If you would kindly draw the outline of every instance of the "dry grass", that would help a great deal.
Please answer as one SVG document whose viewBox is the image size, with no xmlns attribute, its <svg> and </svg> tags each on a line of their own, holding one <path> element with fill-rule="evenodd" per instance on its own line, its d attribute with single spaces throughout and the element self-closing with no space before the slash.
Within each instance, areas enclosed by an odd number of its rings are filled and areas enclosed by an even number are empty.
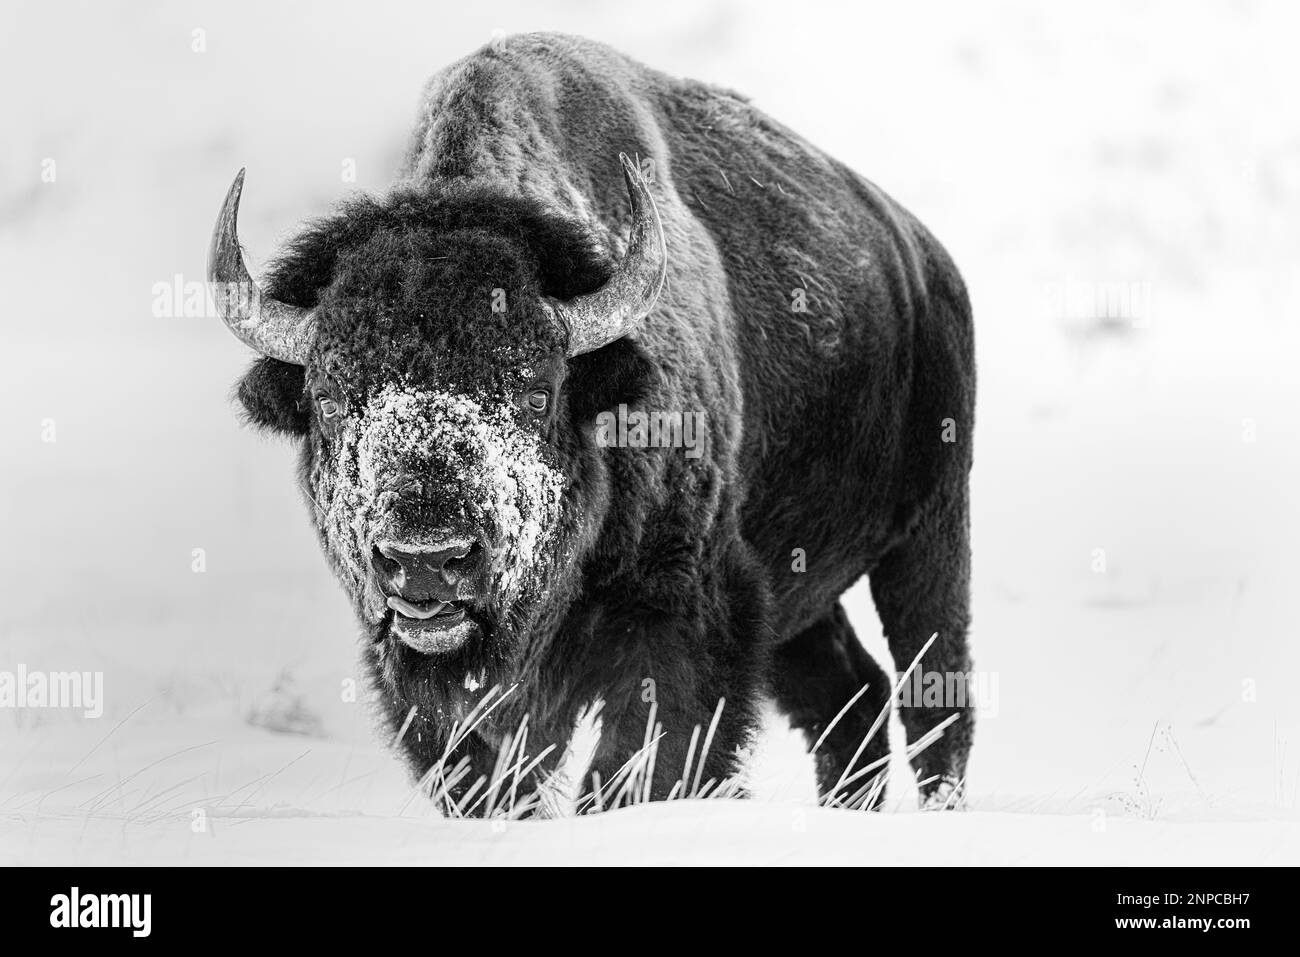
<svg viewBox="0 0 1300 957">
<path fill-rule="evenodd" d="M 650 802 L 664 731 L 655 702 L 650 705 L 642 746 L 606 781 L 595 771 L 586 782 L 575 779 L 569 767 L 575 763 L 585 768 L 590 755 L 583 755 L 582 732 L 576 734 L 554 769 L 543 773 L 540 766 L 556 749 L 552 743 L 535 755 L 528 755 L 528 717 L 523 718 L 515 732 L 507 736 L 490 775 L 470 780 L 473 770 L 469 757 L 457 755 L 462 744 L 518 687 L 492 687 L 464 720 L 453 725 L 441 756 L 413 787 L 401 811 L 423 796 L 428 796 L 441 813 L 450 818 L 484 817 L 514 820 L 526 817 L 558 817 L 596 813 Z M 884 794 L 891 753 L 857 767 L 868 746 L 889 718 L 887 709 L 877 715 L 833 789 L 819 799 L 820 806 L 860 810 L 878 809 Z M 666 800 L 735 798 L 744 794 L 747 785 L 742 775 L 704 779 L 704 770 L 726 702 L 720 698 L 708 727 L 694 726 L 685 759 Z M 579 716 L 578 729 L 587 728 L 591 751 L 599 737 L 602 702 L 596 702 Z M 953 715 L 905 749 L 908 762 L 939 739 L 957 715 Z M 847 702 L 809 750 L 815 756 L 833 730 L 867 691 L 866 685 Z M 892 687 L 891 700 L 896 700 L 900 690 L 938 635 L 931 637 Z M 945 809 L 961 803 L 962 781 L 931 809 Z M 401 742 L 415 714 L 411 712 L 393 742 Z"/>
</svg>

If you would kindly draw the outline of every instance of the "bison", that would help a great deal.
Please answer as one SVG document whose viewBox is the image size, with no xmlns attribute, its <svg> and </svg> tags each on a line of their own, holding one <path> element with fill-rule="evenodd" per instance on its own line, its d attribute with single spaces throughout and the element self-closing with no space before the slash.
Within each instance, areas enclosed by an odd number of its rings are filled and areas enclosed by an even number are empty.
<svg viewBox="0 0 1300 957">
<path fill-rule="evenodd" d="M 494 42 L 433 76 L 398 180 L 384 196 L 353 198 L 291 240 L 258 286 L 245 269 L 236 228 L 244 172 L 229 190 L 211 241 L 208 269 L 223 320 L 259 357 L 236 387 L 249 421 L 299 441 L 299 476 L 326 558 L 353 603 L 364 633 L 364 655 L 382 711 L 417 779 L 444 758 L 450 742 L 469 771 L 454 787 L 488 776 L 525 714 L 536 781 L 553 772 L 579 718 L 599 707 L 599 734 L 584 782 L 610 781 L 644 745 L 651 719 L 659 744 L 643 795 L 670 798 L 679 782 L 734 778 L 767 695 L 815 747 L 819 790 L 828 801 L 862 805 L 864 774 L 884 768 L 886 733 L 868 734 L 893 704 L 891 680 L 859 643 L 839 598 L 866 574 L 895 666 L 951 675 L 968 672 L 968 488 L 975 389 L 971 309 L 960 275 L 944 249 L 914 217 L 875 186 L 727 89 L 661 74 L 601 44 L 568 36 L 536 33 Z M 908 741 L 934 740 L 911 758 L 925 803 L 958 804 L 974 725 L 970 702 L 900 706 Z M 640 425 L 651 415 L 696 426 L 696 442 L 648 441 Z M 484 717 L 484 694 L 511 688 Z M 609 437 L 609 415 L 621 416 L 620 442 Z"/>
</svg>

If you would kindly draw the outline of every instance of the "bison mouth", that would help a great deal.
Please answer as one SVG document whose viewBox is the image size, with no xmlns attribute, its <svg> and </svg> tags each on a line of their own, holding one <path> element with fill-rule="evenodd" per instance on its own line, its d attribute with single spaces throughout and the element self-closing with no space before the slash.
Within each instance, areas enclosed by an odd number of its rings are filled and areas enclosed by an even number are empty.
<svg viewBox="0 0 1300 957">
<path fill-rule="evenodd" d="M 482 624 L 466 605 L 456 601 L 442 601 L 435 598 L 423 601 L 412 601 L 396 596 L 388 596 L 386 601 L 390 610 L 387 623 L 389 633 L 416 652 L 429 655 L 456 651 L 471 638 L 483 631 Z"/>
</svg>

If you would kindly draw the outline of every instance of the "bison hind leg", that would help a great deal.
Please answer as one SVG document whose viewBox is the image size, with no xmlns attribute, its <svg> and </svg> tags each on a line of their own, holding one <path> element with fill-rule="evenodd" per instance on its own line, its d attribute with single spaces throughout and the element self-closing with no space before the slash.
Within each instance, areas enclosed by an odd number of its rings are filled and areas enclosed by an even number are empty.
<svg viewBox="0 0 1300 957">
<path fill-rule="evenodd" d="M 879 809 L 884 798 L 889 749 L 887 716 L 891 697 L 891 679 L 861 645 L 841 605 L 837 602 L 826 614 L 780 646 L 774 654 L 772 687 L 778 708 L 789 718 L 792 726 L 803 733 L 815 760 L 819 797 L 834 806 Z"/>
</svg>

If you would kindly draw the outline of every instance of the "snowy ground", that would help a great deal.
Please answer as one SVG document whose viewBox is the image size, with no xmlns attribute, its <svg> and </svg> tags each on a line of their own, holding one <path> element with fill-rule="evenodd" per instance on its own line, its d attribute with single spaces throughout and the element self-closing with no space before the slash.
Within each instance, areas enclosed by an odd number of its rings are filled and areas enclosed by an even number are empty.
<svg viewBox="0 0 1300 957">
<path fill-rule="evenodd" d="M 222 4 L 8 5 L 0 13 L 4 138 L 0 151 L 0 449 L 0 667 L 104 672 L 104 714 L 0 709 L 0 863 L 443 862 L 1300 863 L 1300 705 L 1290 685 L 1300 661 L 1290 600 L 1298 566 L 1300 439 L 1294 357 L 1300 344 L 1300 119 L 1294 111 L 1296 14 L 1284 3 L 1180 4 L 804 4 L 658 3 L 650 17 L 580 4 L 315 4 L 311 7 Z M 769 733 L 753 772 L 760 801 L 677 803 L 570 821 L 503 825 L 441 821 L 417 798 L 344 684 L 358 676 L 349 612 L 319 557 L 293 486 L 290 449 L 242 430 L 226 397 L 248 354 L 213 320 L 153 315 L 155 283 L 200 280 L 211 220 L 235 169 L 250 168 L 241 235 L 258 262 L 298 223 L 355 189 L 381 189 L 393 171 L 423 78 L 494 34 L 546 27 L 609 41 L 657 67 L 731 85 L 895 194 L 942 238 L 966 274 L 977 313 L 981 380 L 974 493 L 976 661 L 997 687 L 981 723 L 971 769 L 971 813 L 916 815 L 911 793 L 895 785 L 886 814 L 858 815 L 810 807 L 810 769 L 789 734 Z M 872 652 L 886 655 L 865 587 L 848 604 Z"/>
</svg>

